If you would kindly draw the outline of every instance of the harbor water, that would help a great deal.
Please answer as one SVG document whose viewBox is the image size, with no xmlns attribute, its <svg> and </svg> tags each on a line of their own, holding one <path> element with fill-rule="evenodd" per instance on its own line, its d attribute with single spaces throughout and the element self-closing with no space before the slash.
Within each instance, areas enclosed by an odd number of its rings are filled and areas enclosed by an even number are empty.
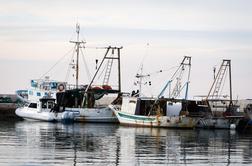
<svg viewBox="0 0 252 166">
<path fill-rule="evenodd" d="M 68 124 L 24 121 L 16 122 L 10 122 L 4 121 L 0 123 L 0 165 L 8 166 L 9 165 L 18 166 L 61 165 L 150 165 L 244 165 L 252 165 L 252 135 L 248 134 L 240 134 L 233 130 L 201 130 L 203 129 L 187 130 L 161 129 L 157 128 L 138 128 L 121 126 L 114 124 L 92 124 L 82 123 Z"/>
</svg>

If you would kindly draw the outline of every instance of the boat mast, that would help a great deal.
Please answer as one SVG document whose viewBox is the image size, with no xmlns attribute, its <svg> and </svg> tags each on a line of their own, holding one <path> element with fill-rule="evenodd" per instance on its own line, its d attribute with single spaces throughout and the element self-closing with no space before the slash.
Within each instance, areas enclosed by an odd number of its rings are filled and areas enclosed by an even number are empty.
<svg viewBox="0 0 252 166">
<path fill-rule="evenodd" d="M 141 64 L 140 73 L 141 74 L 137 74 L 136 77 L 137 78 L 139 79 L 139 83 L 138 81 L 139 87 L 139 95 L 141 98 L 142 90 L 142 83 L 143 77 L 145 77 L 143 74 L 143 64 Z"/>
<path fill-rule="evenodd" d="M 138 79 L 137 83 L 139 86 L 139 91 L 138 96 L 141 97 L 142 95 L 142 85 L 146 84 L 144 82 L 143 84 L 143 79 L 147 77 L 150 77 L 151 74 L 143 74 L 143 64 L 141 64 L 140 73 L 140 74 L 137 73 L 135 77 Z"/>
<path fill-rule="evenodd" d="M 78 86 L 79 74 L 79 47 L 80 49 L 79 37 L 80 27 L 78 23 L 76 26 L 77 39 L 77 43 L 76 47 L 77 45 L 76 54 L 77 52 L 76 61 L 76 87 L 78 90 Z"/>
<path fill-rule="evenodd" d="M 231 70 L 231 60 L 227 60 L 229 65 L 229 80 L 230 90 L 229 88 L 230 92 L 230 106 L 234 105 L 233 104 L 232 91 L 232 83 Z"/>
<path fill-rule="evenodd" d="M 81 47 L 81 44 L 85 44 L 85 42 L 84 41 L 80 41 L 79 38 L 80 29 L 80 25 L 78 22 L 76 25 L 76 30 L 77 36 L 76 41 L 70 41 L 70 43 L 74 43 L 76 48 L 76 65 L 75 63 L 76 68 L 76 72 L 75 76 L 76 84 L 75 82 L 76 89 L 78 89 L 79 83 L 79 51 Z"/>
</svg>

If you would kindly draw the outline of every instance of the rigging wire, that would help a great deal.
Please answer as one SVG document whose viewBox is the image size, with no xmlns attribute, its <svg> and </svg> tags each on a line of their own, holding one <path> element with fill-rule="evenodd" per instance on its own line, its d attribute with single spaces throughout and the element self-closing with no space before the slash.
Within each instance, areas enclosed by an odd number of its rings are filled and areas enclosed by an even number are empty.
<svg viewBox="0 0 252 166">
<path fill-rule="evenodd" d="M 107 69 L 108 63 L 106 63 L 103 68 L 103 69 L 100 74 L 97 78 L 97 80 L 99 80 L 104 72 L 105 72 L 106 67 Z"/>
<path fill-rule="evenodd" d="M 175 68 L 177 68 L 180 66 L 174 66 L 167 69 L 163 70 L 162 69 L 158 71 L 153 72 L 145 75 L 148 77 L 143 77 L 143 82 L 148 82 L 148 80 L 151 80 L 151 76 L 153 79 L 153 76 L 157 77 L 158 74 L 171 71 L 172 70 Z M 134 83 L 135 84 L 131 85 L 130 89 L 133 89 L 134 86 L 137 86 L 138 79 L 136 78 L 134 79 Z M 148 90 L 148 92 L 149 90 L 153 97 L 153 89 L 150 89 L 153 87 L 149 86 Z M 155 83 L 158 85 L 162 84 L 161 83 L 161 80 L 160 80 Z M 151 83 L 153 86 L 152 80 Z M 145 84 L 143 84 L 143 85 L 147 85 Z M 148 85 L 148 83 L 147 84 Z"/>
<path fill-rule="evenodd" d="M 220 91 L 218 95 L 219 97 L 222 93 L 227 79 L 228 72 L 225 72 L 223 83 Z M 227 70 L 226 69 L 226 71 L 227 71 Z"/>
<path fill-rule="evenodd" d="M 149 54 L 148 53 L 149 43 L 147 43 L 146 46 L 145 54 L 142 59 L 137 71 L 137 73 L 140 71 L 143 66 L 143 63 L 145 59 L 146 59 Z"/>
<path fill-rule="evenodd" d="M 88 77 L 88 81 L 90 82 L 91 80 L 91 76 L 90 71 L 88 67 L 85 59 L 84 54 L 82 50 L 83 49 L 79 49 L 81 50 L 82 58 L 85 68 L 86 73 Z"/>
<path fill-rule="evenodd" d="M 71 63 L 68 65 L 67 74 L 66 72 L 65 82 L 67 82 L 69 78 L 70 72 L 70 67 L 73 65 Z M 72 62 L 73 58 L 74 60 L 75 50 L 75 46 L 74 46 L 72 54 L 70 61 L 71 62 Z"/>
<path fill-rule="evenodd" d="M 40 78 L 41 79 L 47 75 L 51 70 L 65 58 L 73 49 L 72 47 L 71 50 L 70 50 L 57 61 L 48 71 L 43 74 Z"/>
</svg>

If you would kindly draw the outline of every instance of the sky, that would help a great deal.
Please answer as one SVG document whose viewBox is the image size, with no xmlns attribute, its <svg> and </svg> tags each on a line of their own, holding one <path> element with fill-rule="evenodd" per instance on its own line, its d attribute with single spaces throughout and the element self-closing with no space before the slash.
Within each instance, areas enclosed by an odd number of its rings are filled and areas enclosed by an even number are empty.
<svg viewBox="0 0 252 166">
<path fill-rule="evenodd" d="M 153 74 L 145 81 L 153 81 L 152 86 L 143 87 L 147 95 L 157 95 L 174 72 L 171 68 L 178 65 L 184 56 L 192 56 L 192 67 L 189 94 L 191 98 L 198 95 L 207 95 L 213 81 L 213 67 L 219 67 L 223 59 L 231 59 L 232 71 L 233 97 L 241 99 L 252 98 L 252 64 L 252 46 L 252 1 L 248 0 L 151 0 L 126 0 L 122 1 L 112 0 L 74 0 L 70 1 L 60 0 L 14 0 L 10 1 L 0 0 L 0 71 L 1 79 L 0 93 L 13 93 L 18 89 L 24 89 L 29 87 L 30 79 L 40 78 L 52 66 L 74 46 L 68 41 L 75 39 L 75 23 L 79 23 L 81 27 L 81 38 L 86 42 L 86 47 L 105 46 L 123 46 L 122 53 L 122 85 L 123 91 L 128 92 L 134 89 L 135 76 L 141 64 L 143 64 L 143 72 L 147 74 L 162 70 L 167 71 L 160 74 Z M 86 49 L 84 55 L 93 76 L 95 59 L 103 56 L 105 50 Z M 65 74 L 71 57 L 71 53 L 57 69 L 49 74 L 52 79 L 65 80 Z M 81 83 L 89 82 L 87 77 L 82 73 Z M 83 73 L 86 68 L 82 67 Z"/>
</svg>

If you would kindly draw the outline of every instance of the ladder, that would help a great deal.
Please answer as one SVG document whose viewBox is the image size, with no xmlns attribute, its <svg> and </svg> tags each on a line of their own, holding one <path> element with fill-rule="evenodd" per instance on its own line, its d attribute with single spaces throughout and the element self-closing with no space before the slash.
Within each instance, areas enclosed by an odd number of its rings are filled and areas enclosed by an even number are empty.
<svg viewBox="0 0 252 166">
<path fill-rule="evenodd" d="M 113 63 L 113 59 L 108 59 L 107 65 L 104 77 L 103 81 L 103 85 L 108 85 L 111 72 Z M 114 51 L 112 51 L 112 58 L 114 54 Z"/>
</svg>

